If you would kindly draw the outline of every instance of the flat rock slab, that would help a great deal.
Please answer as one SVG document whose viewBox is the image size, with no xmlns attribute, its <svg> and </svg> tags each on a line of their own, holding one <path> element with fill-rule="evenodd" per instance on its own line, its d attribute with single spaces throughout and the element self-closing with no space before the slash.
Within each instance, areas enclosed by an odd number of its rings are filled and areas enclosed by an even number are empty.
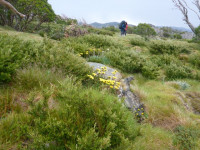
<svg viewBox="0 0 200 150">
<path fill-rule="evenodd" d="M 114 75 L 111 73 L 113 72 L 117 69 L 114 69 L 99 63 L 89 62 L 87 62 L 88 65 L 93 68 L 94 71 L 98 70 L 96 69 L 101 69 L 103 67 L 107 67 L 107 70 L 103 76 L 105 76 L 103 77 L 107 79 L 110 75 L 111 77 L 114 76 L 116 77 L 116 81 L 120 81 L 122 79 L 122 75 L 118 72 Z"/>
</svg>

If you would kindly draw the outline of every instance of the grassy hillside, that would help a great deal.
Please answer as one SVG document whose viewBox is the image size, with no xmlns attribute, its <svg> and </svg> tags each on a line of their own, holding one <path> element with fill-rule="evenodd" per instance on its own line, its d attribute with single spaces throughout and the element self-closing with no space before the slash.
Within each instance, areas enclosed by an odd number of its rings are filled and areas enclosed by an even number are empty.
<svg viewBox="0 0 200 150">
<path fill-rule="evenodd" d="M 121 37 L 117 34 L 113 36 L 90 34 L 84 36 L 67 38 L 60 41 L 56 41 L 41 37 L 36 34 L 17 32 L 4 27 L 0 27 L 0 143 L 0 149 L 75 149 L 86 150 L 90 149 L 141 150 L 164 150 L 175 149 L 180 150 L 192 149 L 196 150 L 200 149 L 200 72 L 200 45 L 191 41 L 173 40 L 157 40 L 153 39 L 145 40 L 141 37 L 137 35 L 129 35 L 126 37 Z M 118 99 L 117 94 L 117 90 L 111 89 L 96 80 L 91 80 L 87 75 L 92 74 L 92 70 L 86 63 L 87 61 L 98 62 L 116 69 L 125 77 L 132 75 L 136 78 L 132 83 L 132 91 L 138 95 L 146 108 L 147 118 L 141 123 L 137 123 L 135 116 L 127 109 L 123 105 Z"/>
</svg>

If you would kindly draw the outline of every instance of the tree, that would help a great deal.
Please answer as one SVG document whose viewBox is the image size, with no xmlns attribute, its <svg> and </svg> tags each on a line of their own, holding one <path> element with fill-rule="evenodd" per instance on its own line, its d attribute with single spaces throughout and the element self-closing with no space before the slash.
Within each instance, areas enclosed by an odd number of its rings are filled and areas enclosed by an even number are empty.
<svg viewBox="0 0 200 150">
<path fill-rule="evenodd" d="M 0 5 L 4 6 L 11 10 L 12 12 L 18 15 L 23 18 L 25 17 L 25 15 L 17 11 L 17 10 L 13 5 L 8 2 L 4 0 L 0 0 Z"/>
<path fill-rule="evenodd" d="M 34 28 L 37 29 L 41 26 L 41 24 L 45 22 L 49 22 L 54 21 L 56 15 L 55 14 L 51 6 L 48 2 L 47 0 L 9 0 L 9 2 L 15 5 L 18 10 L 22 13 L 26 14 L 26 16 L 24 19 L 20 18 L 16 15 L 11 12 L 10 10 L 0 7 L 0 24 L 3 25 L 7 25 L 12 27 L 16 29 L 17 30 L 22 31 L 27 30 L 27 29 L 29 25 L 32 21 L 36 21 L 34 22 L 39 24 L 35 25 L 37 27 L 31 28 L 34 29 Z"/>
<path fill-rule="evenodd" d="M 138 34 L 145 37 L 155 36 L 156 34 L 155 30 L 148 24 L 144 23 L 145 24 L 140 23 L 136 28 L 134 32 L 137 34 Z"/>
<path fill-rule="evenodd" d="M 186 22 L 187 26 L 188 25 L 195 35 L 197 35 L 196 30 L 193 24 L 190 22 L 188 14 L 189 12 L 190 11 L 196 14 L 199 20 L 200 20 L 200 0 L 192 0 L 190 1 L 194 4 L 195 8 L 194 9 L 190 7 L 186 1 L 184 0 L 172 0 L 173 4 L 174 2 L 175 7 L 179 9 L 183 15 L 183 21 Z"/>
</svg>

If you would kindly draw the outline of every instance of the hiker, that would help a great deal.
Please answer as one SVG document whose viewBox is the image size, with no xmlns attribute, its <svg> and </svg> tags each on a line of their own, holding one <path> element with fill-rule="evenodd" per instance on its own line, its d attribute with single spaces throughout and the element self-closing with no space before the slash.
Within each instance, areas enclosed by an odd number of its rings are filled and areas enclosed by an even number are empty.
<svg viewBox="0 0 200 150">
<path fill-rule="evenodd" d="M 125 33 L 126 24 L 125 23 L 127 22 L 123 21 L 119 24 L 119 28 L 121 31 L 121 35 L 122 37 Z"/>
<path fill-rule="evenodd" d="M 125 37 L 127 32 L 128 26 L 127 22 L 124 24 L 126 25 L 125 30 L 125 31 L 124 35 L 125 33 Z"/>
</svg>

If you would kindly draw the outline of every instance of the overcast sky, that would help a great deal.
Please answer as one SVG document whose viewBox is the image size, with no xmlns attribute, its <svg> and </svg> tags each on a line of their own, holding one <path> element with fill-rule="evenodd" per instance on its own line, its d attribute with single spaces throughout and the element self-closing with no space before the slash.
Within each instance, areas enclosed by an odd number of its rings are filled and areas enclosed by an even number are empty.
<svg viewBox="0 0 200 150">
<path fill-rule="evenodd" d="M 71 18 L 74 18 L 80 20 L 84 19 L 87 23 L 100 22 L 98 23 L 115 22 L 115 21 L 120 22 L 121 20 L 125 20 L 129 23 L 136 25 L 139 23 L 150 23 L 159 26 L 171 26 L 184 27 L 189 28 L 182 20 L 183 16 L 174 6 L 171 0 L 49 0 L 49 2 L 52 6 L 56 14 L 63 15 L 63 14 Z M 191 22 L 198 26 L 200 21 L 195 15 L 191 15 Z M 188 0 L 186 1 L 192 1 Z"/>
</svg>

